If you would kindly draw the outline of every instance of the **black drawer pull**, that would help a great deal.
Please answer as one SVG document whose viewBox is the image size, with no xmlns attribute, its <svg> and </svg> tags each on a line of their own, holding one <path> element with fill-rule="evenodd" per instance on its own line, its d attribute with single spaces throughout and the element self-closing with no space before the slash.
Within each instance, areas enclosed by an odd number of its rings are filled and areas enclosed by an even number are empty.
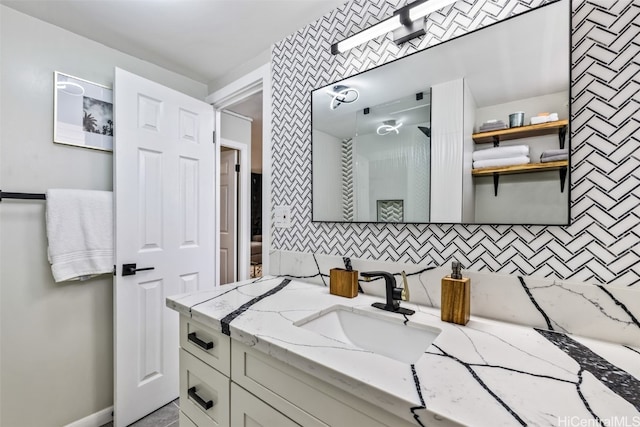
<svg viewBox="0 0 640 427">
<path fill-rule="evenodd" d="M 214 343 L 212 341 L 206 342 L 197 337 L 196 333 L 194 332 L 188 334 L 188 340 L 205 350 L 209 350 L 213 348 L 214 347 Z"/>
<path fill-rule="evenodd" d="M 188 395 L 199 405 L 205 410 L 207 410 L 213 407 L 213 401 L 211 400 L 206 401 L 199 396 L 198 395 L 196 391 L 196 387 L 195 386 L 188 389 Z"/>
</svg>

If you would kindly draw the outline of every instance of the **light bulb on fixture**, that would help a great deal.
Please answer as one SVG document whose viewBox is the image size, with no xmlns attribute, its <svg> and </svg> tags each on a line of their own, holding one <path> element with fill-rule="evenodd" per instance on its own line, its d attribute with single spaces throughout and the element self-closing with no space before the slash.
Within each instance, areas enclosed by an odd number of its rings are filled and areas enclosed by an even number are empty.
<svg viewBox="0 0 640 427">
<path fill-rule="evenodd" d="M 383 124 L 378 127 L 376 131 L 378 135 L 384 136 L 392 132 L 399 134 L 399 129 L 402 125 L 404 123 L 400 122 L 396 122 L 396 120 L 388 120 L 383 122 Z"/>
<path fill-rule="evenodd" d="M 424 18 L 432 12 L 443 8 L 457 1 L 458 0 L 417 0 L 395 11 L 393 16 L 378 23 L 358 33 L 339 42 L 335 43 L 331 46 L 331 53 L 335 55 L 342 53 L 361 44 L 390 32 L 394 32 L 393 39 L 396 44 L 401 44 L 416 37 L 426 34 Z"/>
<path fill-rule="evenodd" d="M 343 104 L 347 104 L 355 102 L 359 97 L 359 92 L 357 89 L 342 85 L 335 85 L 332 91 L 327 92 L 332 98 L 329 105 L 331 110 L 335 110 L 339 105 Z"/>
<path fill-rule="evenodd" d="M 350 37 L 332 45 L 331 52 L 333 55 L 344 52 L 368 41 L 392 31 L 398 28 L 402 25 L 400 21 L 400 15 L 395 15 L 375 25 L 357 33 Z"/>
</svg>

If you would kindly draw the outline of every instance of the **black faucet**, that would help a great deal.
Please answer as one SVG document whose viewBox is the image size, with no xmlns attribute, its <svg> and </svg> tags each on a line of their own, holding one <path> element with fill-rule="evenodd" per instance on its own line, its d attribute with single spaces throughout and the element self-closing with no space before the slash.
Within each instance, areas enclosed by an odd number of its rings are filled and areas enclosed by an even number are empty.
<svg viewBox="0 0 640 427">
<path fill-rule="evenodd" d="M 382 271 L 372 271 L 370 272 L 361 272 L 360 275 L 365 278 L 366 281 L 370 281 L 373 277 L 383 277 L 386 285 L 386 304 L 378 302 L 372 304 L 373 307 L 388 311 L 399 313 L 407 315 L 411 315 L 415 313 L 415 311 L 401 307 L 399 302 L 402 298 L 403 289 L 395 286 L 395 277 L 390 273 Z"/>
</svg>

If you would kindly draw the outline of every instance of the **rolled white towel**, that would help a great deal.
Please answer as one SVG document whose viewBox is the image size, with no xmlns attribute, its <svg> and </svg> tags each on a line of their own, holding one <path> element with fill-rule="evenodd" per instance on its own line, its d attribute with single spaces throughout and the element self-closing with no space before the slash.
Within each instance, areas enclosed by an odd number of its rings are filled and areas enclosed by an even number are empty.
<svg viewBox="0 0 640 427">
<path fill-rule="evenodd" d="M 515 146 L 507 146 L 497 147 L 474 151 L 473 154 L 473 160 L 476 161 L 505 158 L 511 158 L 521 156 L 529 156 L 529 146 L 525 145 L 517 145 Z"/>
<path fill-rule="evenodd" d="M 490 120 L 486 122 L 479 126 L 479 132 L 483 132 L 493 130 L 504 129 L 507 127 L 505 122 L 501 120 Z"/>
<path fill-rule="evenodd" d="M 530 158 L 527 156 L 515 156 L 517 157 L 501 158 L 473 161 L 473 168 L 477 169 L 481 168 L 494 167 L 498 167 L 515 165 L 526 164 L 530 163 Z"/>
<path fill-rule="evenodd" d="M 558 155 L 563 155 L 567 156 L 568 154 L 568 149 L 549 149 L 551 150 L 546 150 L 542 152 L 541 157 L 542 158 L 560 156 Z"/>
<path fill-rule="evenodd" d="M 566 154 L 562 154 L 560 155 L 544 157 L 541 158 L 541 163 L 553 162 L 555 161 L 566 160 L 568 159 L 568 155 Z"/>
</svg>

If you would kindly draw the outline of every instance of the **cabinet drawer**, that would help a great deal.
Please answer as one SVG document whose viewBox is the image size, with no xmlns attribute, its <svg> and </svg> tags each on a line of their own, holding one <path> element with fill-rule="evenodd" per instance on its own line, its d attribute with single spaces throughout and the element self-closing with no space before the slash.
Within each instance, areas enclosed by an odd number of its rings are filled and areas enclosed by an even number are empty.
<svg viewBox="0 0 640 427">
<path fill-rule="evenodd" d="M 230 337 L 212 329 L 184 316 L 180 316 L 180 346 L 206 363 L 227 376 L 230 376 Z"/>
<path fill-rule="evenodd" d="M 400 427 L 415 425 L 324 382 L 308 374 L 238 342 L 232 341 L 232 380 L 240 385 L 299 424 L 306 426 L 314 426 L 351 427 L 356 426 L 379 427 L 387 426 Z"/>
<path fill-rule="evenodd" d="M 179 413 L 179 427 L 198 427 L 183 413 L 185 412 L 181 411 Z"/>
<path fill-rule="evenodd" d="M 230 379 L 209 366 L 183 349 L 180 349 L 180 408 L 189 419 L 199 427 L 229 427 Z"/>
<path fill-rule="evenodd" d="M 231 383 L 231 427 L 270 427 L 274 426 L 281 427 L 301 427 L 296 423 L 234 383 Z"/>
</svg>

